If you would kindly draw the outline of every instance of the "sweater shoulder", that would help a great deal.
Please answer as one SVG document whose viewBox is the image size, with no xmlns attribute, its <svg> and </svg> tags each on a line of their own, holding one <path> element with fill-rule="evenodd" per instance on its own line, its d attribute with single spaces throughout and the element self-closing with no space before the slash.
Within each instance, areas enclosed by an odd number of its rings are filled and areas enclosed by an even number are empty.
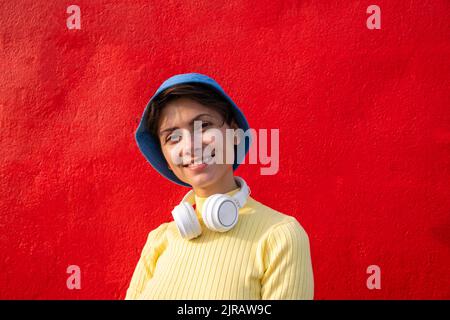
<svg viewBox="0 0 450 320">
<path fill-rule="evenodd" d="M 298 218 L 292 215 L 295 212 L 282 212 L 266 205 L 259 201 L 258 201 L 251 197 L 249 197 L 248 203 L 251 210 L 253 210 L 254 215 L 255 219 L 264 219 L 264 227 L 263 225 L 264 232 L 270 233 L 275 230 L 280 228 L 288 230 L 289 226 L 294 228 L 299 232 L 307 236 L 306 232 Z"/>
<path fill-rule="evenodd" d="M 166 236 L 166 232 L 169 226 L 170 226 L 170 222 L 165 222 L 160 225 L 148 233 L 146 242 L 144 250 L 153 247 L 153 248 L 157 248 L 165 244 L 167 238 Z"/>
<path fill-rule="evenodd" d="M 157 238 L 163 236 L 167 229 L 170 224 L 170 222 L 164 222 L 154 229 L 149 232 L 148 237 Z"/>
</svg>

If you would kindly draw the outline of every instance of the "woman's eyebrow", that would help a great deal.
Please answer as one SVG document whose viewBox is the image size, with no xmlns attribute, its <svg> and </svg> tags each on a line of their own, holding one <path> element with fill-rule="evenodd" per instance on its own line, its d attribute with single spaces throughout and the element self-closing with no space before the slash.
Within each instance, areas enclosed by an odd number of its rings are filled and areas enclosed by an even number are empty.
<svg viewBox="0 0 450 320">
<path fill-rule="evenodd" d="M 190 125 L 193 125 L 194 122 L 203 116 L 213 117 L 209 114 L 204 113 L 196 116 L 192 119 L 189 122 Z M 169 127 L 171 128 L 167 128 L 160 131 L 159 133 L 160 137 L 164 132 L 170 132 L 176 129 L 178 129 L 178 127 Z"/>
</svg>

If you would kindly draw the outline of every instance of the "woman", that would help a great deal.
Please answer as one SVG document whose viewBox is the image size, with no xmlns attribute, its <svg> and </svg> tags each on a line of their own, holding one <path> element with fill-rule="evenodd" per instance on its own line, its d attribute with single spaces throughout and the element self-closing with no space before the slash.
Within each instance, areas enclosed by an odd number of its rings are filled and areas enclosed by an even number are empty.
<svg viewBox="0 0 450 320">
<path fill-rule="evenodd" d="M 126 294 L 126 299 L 301 299 L 312 299 L 314 288 L 309 242 L 306 232 L 295 218 L 267 207 L 250 196 L 250 188 L 242 178 L 234 176 L 234 171 L 242 161 L 251 146 L 240 136 L 235 134 L 231 140 L 225 138 L 230 130 L 241 129 L 245 132 L 249 129 L 245 116 L 214 79 L 205 75 L 193 73 L 175 75 L 164 82 L 152 97 L 144 111 L 136 136 L 137 143 L 144 156 L 159 173 L 176 184 L 192 188 L 172 212 L 174 221 L 164 223 L 149 233 Z M 231 164 L 225 156 L 230 149 L 234 151 Z M 236 152 L 243 145 L 245 152 Z"/>
</svg>

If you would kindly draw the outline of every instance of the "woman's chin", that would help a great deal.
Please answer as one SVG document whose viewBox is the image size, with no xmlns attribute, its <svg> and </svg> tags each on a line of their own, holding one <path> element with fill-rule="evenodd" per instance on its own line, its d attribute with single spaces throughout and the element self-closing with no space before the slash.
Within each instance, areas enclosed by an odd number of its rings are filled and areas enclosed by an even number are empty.
<svg viewBox="0 0 450 320">
<path fill-rule="evenodd" d="M 214 183 L 215 177 L 215 176 L 210 174 L 204 173 L 199 173 L 201 174 L 196 174 L 195 177 L 190 177 L 188 182 L 192 187 L 197 188 L 205 188 L 209 185 Z"/>
<path fill-rule="evenodd" d="M 184 183 L 185 182 L 196 188 L 204 188 L 211 184 L 213 184 L 216 179 L 218 179 L 218 173 L 217 169 L 215 165 L 209 165 L 205 168 L 200 170 L 192 170 L 188 168 L 183 168 Z"/>
</svg>

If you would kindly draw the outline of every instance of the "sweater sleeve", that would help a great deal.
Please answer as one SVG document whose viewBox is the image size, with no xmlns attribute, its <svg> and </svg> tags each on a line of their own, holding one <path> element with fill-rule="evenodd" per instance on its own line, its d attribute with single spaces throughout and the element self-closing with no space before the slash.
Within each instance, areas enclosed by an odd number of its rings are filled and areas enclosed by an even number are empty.
<svg viewBox="0 0 450 320">
<path fill-rule="evenodd" d="M 308 235 L 298 221 L 294 219 L 276 226 L 270 233 L 266 240 L 264 254 L 264 266 L 265 270 L 261 282 L 261 298 L 264 300 L 300 300 L 313 299 L 314 293 L 314 286 L 313 273 L 310 252 L 310 247 Z"/>
<path fill-rule="evenodd" d="M 157 228 L 151 231 L 148 235 L 147 240 L 142 251 L 136 267 L 132 276 L 129 287 L 126 293 L 125 300 L 131 300 L 138 299 L 148 281 L 152 278 L 158 258 L 164 250 L 166 246 L 165 237 L 165 232 L 169 223 L 163 223 Z"/>
</svg>

